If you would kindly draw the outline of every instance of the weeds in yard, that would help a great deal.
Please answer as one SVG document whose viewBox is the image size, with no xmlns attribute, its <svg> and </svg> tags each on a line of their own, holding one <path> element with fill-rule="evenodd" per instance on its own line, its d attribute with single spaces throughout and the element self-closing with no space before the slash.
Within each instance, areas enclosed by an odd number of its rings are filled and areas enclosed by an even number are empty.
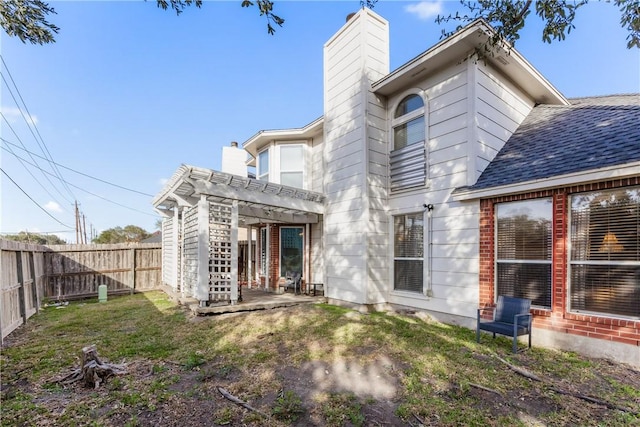
<svg viewBox="0 0 640 427">
<path fill-rule="evenodd" d="M 216 411 L 213 415 L 214 422 L 218 425 L 228 425 L 232 422 L 235 415 L 232 410 L 228 407 L 224 407 Z"/>
<path fill-rule="evenodd" d="M 302 425 L 354 426 L 414 423 L 420 418 L 430 425 L 526 425 L 640 426 L 640 374 L 635 370 L 569 353 L 534 348 L 512 356 L 508 339 L 486 339 L 478 346 L 473 331 L 409 315 L 377 313 L 367 314 L 325 304 L 223 317 L 191 319 L 161 292 L 111 298 L 107 304 L 92 302 L 71 303 L 63 309 L 45 308 L 11 336 L 0 356 L 2 391 L 2 426 L 39 424 L 46 425 L 196 425 L 207 419 L 222 425 L 264 425 L 263 416 L 227 403 L 221 405 L 215 386 L 227 387 L 240 398 L 273 416 L 269 422 L 278 427 L 295 423 Z M 97 391 L 64 386 L 49 381 L 78 366 L 82 347 L 94 343 L 104 361 L 127 364 L 132 368 L 126 376 L 109 378 Z M 620 412 L 553 392 L 547 384 L 532 382 L 508 369 L 496 356 L 529 370 L 554 385 L 569 388 L 628 409 Z M 347 379 L 330 375 L 330 366 L 381 366 L 378 372 L 363 370 L 360 378 L 368 386 L 356 391 Z M 393 398 L 373 395 L 382 380 L 393 390 Z M 494 392 L 485 391 L 471 385 L 476 384 Z"/>
<path fill-rule="evenodd" d="M 365 425 L 365 417 L 362 411 L 362 406 L 355 395 L 352 393 L 331 393 L 322 404 L 322 413 L 325 421 L 328 426 L 342 426 L 349 423 L 356 427 L 360 427 Z"/>
<path fill-rule="evenodd" d="M 287 390 L 281 392 L 278 396 L 272 409 L 272 415 L 276 418 L 280 420 L 292 422 L 297 420 L 300 415 L 304 413 L 304 409 L 302 405 L 302 400 L 296 393 L 291 390 Z"/>
<path fill-rule="evenodd" d="M 183 368 L 188 371 L 199 367 L 204 364 L 205 360 L 204 356 L 198 352 L 191 352 L 187 357 L 183 364 Z"/>
</svg>

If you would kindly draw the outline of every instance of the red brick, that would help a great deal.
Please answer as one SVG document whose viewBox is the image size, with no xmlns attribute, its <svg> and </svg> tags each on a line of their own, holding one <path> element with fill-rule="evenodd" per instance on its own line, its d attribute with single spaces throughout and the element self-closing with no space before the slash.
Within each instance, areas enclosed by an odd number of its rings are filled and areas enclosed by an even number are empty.
<svg viewBox="0 0 640 427">
<path fill-rule="evenodd" d="M 610 335 L 595 333 L 589 333 L 588 336 L 592 338 L 601 339 L 601 340 L 610 341 L 612 340 L 612 336 Z"/>
<path fill-rule="evenodd" d="M 613 341 L 631 345 L 640 346 L 640 340 L 638 339 L 629 338 L 617 337 L 614 336 L 610 339 Z"/>
</svg>

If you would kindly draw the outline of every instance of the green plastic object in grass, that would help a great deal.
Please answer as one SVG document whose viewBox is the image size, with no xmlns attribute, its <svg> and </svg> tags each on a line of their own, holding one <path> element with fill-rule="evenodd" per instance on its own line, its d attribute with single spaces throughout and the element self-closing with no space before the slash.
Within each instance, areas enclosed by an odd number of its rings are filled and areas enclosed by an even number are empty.
<svg viewBox="0 0 640 427">
<path fill-rule="evenodd" d="M 107 301 L 107 285 L 103 284 L 98 286 L 98 298 L 100 303 L 108 302 Z"/>
</svg>

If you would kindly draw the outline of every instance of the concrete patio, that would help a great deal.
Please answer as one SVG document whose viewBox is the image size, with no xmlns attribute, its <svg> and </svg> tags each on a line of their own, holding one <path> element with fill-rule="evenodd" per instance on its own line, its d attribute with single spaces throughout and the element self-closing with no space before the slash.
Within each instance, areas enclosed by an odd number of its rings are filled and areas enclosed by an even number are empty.
<svg viewBox="0 0 640 427">
<path fill-rule="evenodd" d="M 183 305 L 187 306 L 195 315 L 214 315 L 247 311 L 263 310 L 307 304 L 314 304 L 326 302 L 325 296 L 314 296 L 301 293 L 296 294 L 292 292 L 279 293 L 267 292 L 259 289 L 242 287 L 242 300 L 234 305 L 223 303 L 206 307 L 200 307 L 197 300 L 190 298 L 186 299 L 174 294 L 168 289 L 164 289 L 171 297 L 176 299 Z"/>
</svg>

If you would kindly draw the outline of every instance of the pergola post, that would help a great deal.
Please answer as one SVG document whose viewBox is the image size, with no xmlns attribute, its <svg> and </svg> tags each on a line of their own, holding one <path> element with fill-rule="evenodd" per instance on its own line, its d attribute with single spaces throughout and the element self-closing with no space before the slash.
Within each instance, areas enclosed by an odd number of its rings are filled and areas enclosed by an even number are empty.
<svg viewBox="0 0 640 427">
<path fill-rule="evenodd" d="M 304 259 L 304 277 L 305 289 L 308 294 L 309 292 L 309 284 L 311 279 L 310 274 L 311 259 L 310 236 L 310 224 L 305 224 L 304 241 L 305 254 Z"/>
<path fill-rule="evenodd" d="M 238 277 L 238 208 L 238 201 L 233 199 L 231 213 L 231 273 L 230 271 L 231 279 L 231 304 L 234 305 L 238 303 L 238 288 L 239 284 Z"/>
<path fill-rule="evenodd" d="M 179 262 L 181 258 L 179 252 L 181 246 L 179 239 L 180 238 L 179 233 L 180 224 L 179 223 L 179 207 L 175 206 L 173 210 L 173 216 L 171 225 L 172 227 L 172 236 L 173 238 L 171 243 L 172 249 L 173 259 L 171 260 L 172 266 L 173 276 L 171 279 L 171 284 L 175 293 L 181 291 L 180 276 L 179 274 L 180 268 Z"/>
<path fill-rule="evenodd" d="M 197 285 L 193 297 L 199 300 L 201 308 L 205 306 L 209 300 L 209 279 L 210 275 L 209 268 L 209 238 L 209 203 L 207 200 L 206 195 L 202 194 L 197 209 L 198 221 L 198 248 Z"/>
<path fill-rule="evenodd" d="M 270 273 L 270 255 L 271 257 L 270 251 L 271 247 L 270 242 L 270 236 L 271 228 L 269 222 L 266 225 L 266 231 L 265 246 L 266 244 L 265 253 L 265 270 L 264 268 L 265 274 L 265 291 L 269 291 Z"/>
<path fill-rule="evenodd" d="M 252 287 L 253 276 L 252 263 L 252 228 L 249 224 L 247 227 L 247 256 L 246 271 L 247 285 L 250 290 Z"/>
</svg>

